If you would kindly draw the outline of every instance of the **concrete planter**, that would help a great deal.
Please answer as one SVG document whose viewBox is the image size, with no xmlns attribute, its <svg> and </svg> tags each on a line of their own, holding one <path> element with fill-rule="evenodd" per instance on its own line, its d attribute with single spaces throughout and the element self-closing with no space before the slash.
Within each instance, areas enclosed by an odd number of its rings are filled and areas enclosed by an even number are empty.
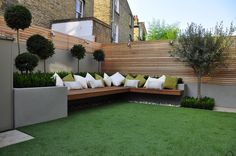
<svg viewBox="0 0 236 156">
<path fill-rule="evenodd" d="M 35 88 L 14 88 L 14 120 L 15 128 L 33 124 L 44 122 L 57 119 L 60 118 L 67 117 L 67 88 L 65 87 L 37 87 Z"/>
</svg>

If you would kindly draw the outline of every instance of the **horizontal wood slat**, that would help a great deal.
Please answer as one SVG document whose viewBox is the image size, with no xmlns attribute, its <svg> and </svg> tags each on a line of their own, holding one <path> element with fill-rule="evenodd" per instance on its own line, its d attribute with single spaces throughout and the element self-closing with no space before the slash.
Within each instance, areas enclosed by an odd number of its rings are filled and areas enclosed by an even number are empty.
<svg viewBox="0 0 236 156">
<path fill-rule="evenodd" d="M 21 42 L 25 42 L 29 37 L 35 34 L 39 34 L 53 41 L 55 48 L 65 50 L 69 50 L 75 44 L 81 44 L 85 47 L 87 52 L 90 53 L 97 49 L 99 49 L 101 48 L 101 44 L 99 43 L 93 42 L 68 35 L 58 32 L 53 31 L 54 35 L 52 35 L 51 29 L 49 29 L 37 26 L 31 26 L 31 27 L 24 30 L 25 31 L 20 30 L 20 40 Z M 7 26 L 2 16 L 0 16 L 0 35 L 12 36 L 12 37 L 16 38 L 16 31 L 13 30 Z"/>
<path fill-rule="evenodd" d="M 159 76 L 163 74 L 176 76 L 183 78 L 185 82 L 196 82 L 196 78 L 192 69 L 184 63 L 177 60 L 176 58 L 170 57 L 169 51 L 171 50 L 171 46 L 170 46 L 168 41 L 151 41 L 149 42 L 135 42 L 131 43 L 131 47 L 127 47 L 127 44 L 121 43 L 123 44 L 103 44 L 102 47 L 105 52 L 106 57 L 104 62 L 102 64 L 102 71 L 109 73 L 113 73 L 118 71 L 125 74 L 129 73 L 136 74 L 145 74 L 153 76 L 155 75 Z M 231 47 L 230 52 L 231 57 L 229 62 L 229 66 L 226 68 L 220 67 L 213 75 L 202 78 L 204 83 L 224 85 L 236 85 L 236 37 L 234 36 L 234 42 Z"/>
</svg>

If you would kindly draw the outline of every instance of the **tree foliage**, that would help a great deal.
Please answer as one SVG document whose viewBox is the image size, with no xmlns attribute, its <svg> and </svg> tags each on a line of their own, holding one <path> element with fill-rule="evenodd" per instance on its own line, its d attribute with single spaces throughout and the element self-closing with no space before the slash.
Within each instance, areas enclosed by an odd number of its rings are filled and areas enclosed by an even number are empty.
<svg viewBox="0 0 236 156">
<path fill-rule="evenodd" d="M 28 71 L 29 72 L 33 71 L 36 66 L 37 66 L 39 61 L 37 57 L 33 54 L 29 53 L 26 52 L 26 53 L 19 54 L 16 58 L 15 60 L 15 64 L 16 68 L 20 70 L 22 72 L 20 73 L 26 72 L 28 75 Z"/>
<path fill-rule="evenodd" d="M 25 30 L 24 29 L 29 27 L 31 25 L 32 17 L 31 13 L 26 7 L 19 5 L 14 5 L 8 8 L 7 8 L 4 14 L 4 18 L 6 22 L 7 25 L 11 28 L 17 31 L 17 40 L 18 50 L 18 54 L 20 54 L 19 34 L 19 29 Z"/>
<path fill-rule="evenodd" d="M 198 98 L 201 98 L 201 80 L 202 76 L 207 75 L 215 71 L 219 67 L 228 65 L 226 60 L 229 58 L 229 49 L 232 43 L 231 37 L 235 29 L 232 24 L 229 29 L 224 30 L 222 21 L 221 23 L 216 25 L 214 30 L 212 29 L 208 30 L 204 28 L 200 25 L 194 24 L 196 23 L 191 23 L 184 32 L 179 35 L 177 43 L 173 45 L 173 49 L 170 55 L 178 57 L 182 61 L 186 62 L 190 67 L 192 67 L 195 73 L 198 78 Z"/>
<path fill-rule="evenodd" d="M 32 36 L 27 40 L 27 49 L 30 53 L 35 54 L 41 59 L 44 60 L 44 72 L 46 72 L 46 65 L 45 60 L 50 57 L 55 53 L 54 50 L 55 50 L 54 45 L 51 41 L 40 35 L 37 34 Z"/>
<path fill-rule="evenodd" d="M 159 20 L 153 20 L 149 25 L 148 35 L 147 36 L 147 40 L 174 40 L 176 39 L 179 32 L 179 29 L 177 24 L 174 24 L 170 25 L 165 23 L 165 21 L 162 21 L 162 22 Z"/>
<path fill-rule="evenodd" d="M 94 59 L 98 61 L 98 62 L 103 61 L 104 61 L 105 55 L 103 50 L 101 49 L 97 49 L 99 50 L 95 50 L 93 54 Z"/>
<path fill-rule="evenodd" d="M 26 7 L 19 5 L 15 5 L 6 9 L 4 16 L 6 23 L 9 27 L 15 30 L 19 30 L 20 29 L 24 30 L 24 29 L 29 27 L 31 23 L 32 17 L 32 16 L 30 12 Z"/>
</svg>

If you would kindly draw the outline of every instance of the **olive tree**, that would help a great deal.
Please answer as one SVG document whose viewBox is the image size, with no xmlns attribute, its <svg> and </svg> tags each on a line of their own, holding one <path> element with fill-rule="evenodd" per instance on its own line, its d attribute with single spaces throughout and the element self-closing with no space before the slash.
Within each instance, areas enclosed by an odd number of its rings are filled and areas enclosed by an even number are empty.
<svg viewBox="0 0 236 156">
<path fill-rule="evenodd" d="M 98 73 L 100 70 L 99 69 L 101 68 L 99 68 L 101 65 L 101 61 L 104 61 L 105 55 L 103 50 L 101 49 L 97 49 L 99 50 L 95 50 L 93 54 L 94 58 L 94 59 L 98 61 Z"/>
<path fill-rule="evenodd" d="M 31 25 L 32 17 L 31 13 L 26 7 L 19 5 L 15 5 L 6 9 L 5 13 L 4 14 L 4 18 L 6 22 L 7 26 L 8 26 L 14 30 L 18 31 L 17 32 L 17 40 L 18 50 L 18 54 L 20 54 L 20 50 L 19 35 L 19 29 L 25 30 L 24 29 L 29 27 Z"/>
<path fill-rule="evenodd" d="M 80 44 L 76 44 L 78 45 L 74 45 L 71 49 L 71 52 L 72 56 L 78 59 L 78 73 L 79 71 L 79 60 L 83 59 L 85 55 L 86 50 L 84 46 Z"/>
<path fill-rule="evenodd" d="M 215 29 L 206 29 L 201 26 L 194 23 L 191 23 L 184 32 L 179 35 L 176 43 L 172 44 L 173 48 L 171 52 L 171 56 L 176 56 L 180 60 L 186 62 L 193 70 L 197 78 L 197 85 L 198 83 L 197 92 L 197 98 L 200 99 L 201 97 L 201 89 L 202 77 L 209 74 L 213 72 L 218 68 L 227 65 L 227 61 L 226 61 L 229 57 L 229 49 L 232 43 L 231 37 L 235 29 L 231 23 L 230 29 L 223 29 L 223 22 L 220 23 L 215 25 Z"/>
<path fill-rule="evenodd" d="M 37 35 L 34 35 L 29 38 L 28 39 L 26 45 L 27 45 L 27 49 L 30 53 L 35 54 L 41 59 L 44 61 L 44 72 L 46 72 L 46 59 L 47 59 L 52 56 L 55 52 L 53 51 L 55 50 L 54 45 L 51 41 L 44 37 L 40 35 L 36 34 Z"/>
</svg>

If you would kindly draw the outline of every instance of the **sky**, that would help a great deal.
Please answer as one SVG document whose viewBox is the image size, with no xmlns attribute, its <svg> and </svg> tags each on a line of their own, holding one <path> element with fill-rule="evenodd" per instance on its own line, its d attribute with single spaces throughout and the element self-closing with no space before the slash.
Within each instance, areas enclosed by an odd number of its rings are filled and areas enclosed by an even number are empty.
<svg viewBox="0 0 236 156">
<path fill-rule="evenodd" d="M 213 28 L 217 22 L 223 21 L 225 27 L 229 27 L 232 21 L 236 26 L 236 0 L 144 0 L 128 0 L 130 7 L 132 11 L 133 15 L 138 15 L 140 22 L 145 22 L 146 27 L 148 28 L 149 23 L 155 19 L 165 20 L 166 23 L 169 24 L 179 23 L 179 27 L 182 29 L 186 28 L 188 23 L 195 22 L 193 23 L 202 24 L 206 28 Z"/>
</svg>

